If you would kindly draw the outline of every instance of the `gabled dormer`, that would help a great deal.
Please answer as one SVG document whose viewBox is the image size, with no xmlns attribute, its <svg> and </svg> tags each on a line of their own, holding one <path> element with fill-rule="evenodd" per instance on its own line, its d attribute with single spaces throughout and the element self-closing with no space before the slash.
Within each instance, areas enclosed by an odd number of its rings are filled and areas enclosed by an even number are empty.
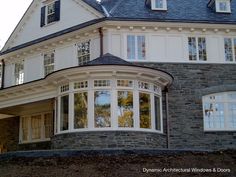
<svg viewBox="0 0 236 177">
<path fill-rule="evenodd" d="M 152 10 L 156 10 L 165 11 L 167 10 L 167 0 L 146 0 L 146 5 L 152 9 Z"/>
<path fill-rule="evenodd" d="M 208 7 L 212 8 L 216 13 L 231 13 L 231 0 L 210 0 L 208 4 Z"/>
</svg>

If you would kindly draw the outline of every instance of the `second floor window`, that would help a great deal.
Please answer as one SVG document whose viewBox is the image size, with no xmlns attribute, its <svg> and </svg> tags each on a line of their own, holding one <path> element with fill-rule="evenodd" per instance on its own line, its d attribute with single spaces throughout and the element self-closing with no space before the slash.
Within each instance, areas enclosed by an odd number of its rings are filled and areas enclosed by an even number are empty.
<svg viewBox="0 0 236 177">
<path fill-rule="evenodd" d="M 152 0 L 152 9 L 155 10 L 167 10 L 167 0 Z"/>
<path fill-rule="evenodd" d="M 228 62 L 236 61 L 236 38 L 233 39 L 229 38 L 224 38 L 224 43 L 225 57 L 225 61 L 230 61 Z"/>
<path fill-rule="evenodd" d="M 54 70 L 54 60 L 55 56 L 54 52 L 52 52 L 50 53 L 44 54 L 44 76 L 45 76 L 53 72 Z"/>
<path fill-rule="evenodd" d="M 128 35 L 127 38 L 127 59 L 134 60 L 144 60 L 146 56 L 146 51 L 145 36 L 141 35 Z"/>
<path fill-rule="evenodd" d="M 230 0 L 216 0 L 216 12 L 225 13 L 230 13 L 231 11 L 231 4 Z"/>
<path fill-rule="evenodd" d="M 15 69 L 14 73 L 15 77 L 15 83 L 16 85 L 23 84 L 24 80 L 24 62 L 23 61 L 15 64 Z"/>
<path fill-rule="evenodd" d="M 194 61 L 198 60 L 201 61 L 205 61 L 207 60 L 206 45 L 206 41 L 205 37 L 189 37 L 188 40 L 189 57 L 189 60 Z"/>
<path fill-rule="evenodd" d="M 90 60 L 90 41 L 85 41 L 87 42 L 83 42 L 79 44 L 78 43 L 77 53 L 78 59 L 78 63 L 79 67 L 81 65 L 83 65 L 89 62 Z"/>
</svg>

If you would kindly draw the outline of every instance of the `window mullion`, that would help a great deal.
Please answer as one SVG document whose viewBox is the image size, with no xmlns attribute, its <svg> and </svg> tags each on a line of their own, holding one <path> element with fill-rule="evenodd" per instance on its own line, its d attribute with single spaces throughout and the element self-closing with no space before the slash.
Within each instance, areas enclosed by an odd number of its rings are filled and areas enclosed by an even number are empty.
<svg viewBox="0 0 236 177">
<path fill-rule="evenodd" d="M 134 81 L 134 89 L 133 96 L 134 112 L 134 129 L 139 129 L 140 127 L 140 119 L 138 118 L 140 117 L 139 113 L 140 115 L 139 110 L 139 97 L 138 86 L 138 82 L 136 81 Z"/>
<path fill-rule="evenodd" d="M 91 80 L 89 80 L 88 83 L 88 129 L 90 129 L 90 130 L 94 128 L 94 92 L 92 88 L 93 81 Z"/>
</svg>

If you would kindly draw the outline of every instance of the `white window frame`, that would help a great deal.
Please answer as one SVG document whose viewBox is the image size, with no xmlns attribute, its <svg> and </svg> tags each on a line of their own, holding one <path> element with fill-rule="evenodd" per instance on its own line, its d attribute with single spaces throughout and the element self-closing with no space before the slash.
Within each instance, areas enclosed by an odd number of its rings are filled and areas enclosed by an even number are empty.
<svg viewBox="0 0 236 177">
<path fill-rule="evenodd" d="M 19 137 L 19 144 L 31 143 L 35 143 L 40 142 L 50 141 L 50 138 L 45 138 L 45 132 L 44 119 L 46 114 L 52 114 L 52 123 L 51 127 L 53 128 L 53 122 L 54 118 L 53 117 L 53 113 L 51 112 L 44 112 L 42 113 L 34 114 L 21 116 L 20 119 Z M 36 115 L 41 115 L 41 132 L 40 139 L 34 140 L 32 140 L 32 123 L 31 125 L 32 116 L 38 116 Z M 28 122 L 28 140 L 24 141 L 23 138 L 23 133 L 22 126 L 23 122 L 22 122 L 25 117 L 29 118 L 28 119 L 27 124 Z M 53 134 L 53 131 L 52 132 Z"/>
<path fill-rule="evenodd" d="M 236 104 L 236 98 L 231 100 L 231 99 L 228 98 L 228 95 L 233 93 L 236 94 L 236 90 L 235 92 L 223 92 L 207 95 L 202 97 L 203 103 L 203 117 L 204 131 L 236 131 L 236 126 L 235 128 L 231 128 L 229 125 L 230 121 L 229 112 L 229 107 L 230 103 L 232 103 Z M 224 105 L 224 127 L 222 128 L 217 128 L 215 127 L 215 123 L 213 120 L 213 127 L 209 128 L 210 127 L 206 127 L 206 117 L 204 107 L 206 103 L 211 104 L 212 104 L 213 108 L 212 112 L 215 108 L 214 105 L 215 104 L 220 103 Z M 212 100 L 209 98 L 216 98 L 217 96 L 223 98 L 220 100 Z M 213 114 L 214 112 L 213 111 L 212 113 Z M 211 118 L 214 119 L 214 117 Z"/>
<path fill-rule="evenodd" d="M 14 79 L 15 79 L 14 81 L 15 85 L 19 85 L 24 83 L 25 71 L 24 60 L 23 60 L 21 61 L 20 61 L 14 64 Z M 18 68 L 16 67 L 22 67 L 23 69 L 21 70 Z"/>
<path fill-rule="evenodd" d="M 48 23 L 48 18 L 49 16 L 54 14 L 55 16 L 56 10 L 55 5 L 55 1 L 52 2 L 46 5 L 46 10 L 45 14 L 46 12 L 45 17 L 45 24 L 50 24 L 54 22 L 55 22 L 55 20 L 51 22 Z M 49 13 L 48 11 L 50 6 L 54 6 L 54 12 L 53 13 Z"/>
<path fill-rule="evenodd" d="M 90 60 L 91 62 L 91 40 L 86 40 L 84 41 L 78 42 L 76 46 L 77 58 L 78 66 L 84 65 L 85 64 L 89 62 Z M 79 50 L 79 45 L 82 45 L 86 43 L 88 43 L 89 47 L 89 52 L 87 54 L 79 56 L 78 52 Z M 85 57 L 83 56 L 88 56 L 89 57 L 89 61 L 85 62 L 84 61 L 82 62 L 78 61 L 80 60 L 80 57 Z"/>
<path fill-rule="evenodd" d="M 224 61 L 226 62 L 233 63 L 231 62 L 236 62 L 236 43 L 234 42 L 236 39 L 236 37 L 224 37 L 223 40 L 224 54 Z M 226 51 L 225 46 L 225 39 L 230 39 L 231 40 L 232 50 L 232 54 L 233 60 L 232 61 L 228 61 L 226 60 L 225 49 Z"/>
<path fill-rule="evenodd" d="M 196 61 L 194 62 L 206 62 L 208 61 L 207 48 L 207 38 L 204 36 L 188 36 L 187 40 L 188 50 L 188 61 L 192 62 Z M 197 56 L 196 60 L 190 60 L 189 53 L 189 38 L 195 38 L 196 44 L 196 55 L 197 53 L 196 58 Z M 205 38 L 206 48 L 206 60 L 200 60 L 199 55 L 199 40 L 198 42 L 199 38 Z"/>
<path fill-rule="evenodd" d="M 215 3 L 216 12 L 221 13 L 231 13 L 231 0 L 216 0 Z M 220 7 L 220 3 L 226 3 L 227 9 L 225 10 L 221 10 Z"/>
<path fill-rule="evenodd" d="M 163 7 L 161 8 L 156 7 L 156 0 L 151 0 L 151 6 L 152 10 L 161 10 L 166 11 L 167 9 L 167 0 L 163 0 Z"/>
<path fill-rule="evenodd" d="M 134 34 L 131 33 L 126 35 L 125 44 L 125 48 L 126 46 L 125 51 L 127 60 L 134 61 L 146 61 L 147 59 L 147 35 L 143 34 L 138 34 L 140 33 Z M 144 37 L 145 47 L 145 55 L 143 59 L 138 58 L 138 36 L 140 36 Z M 128 36 L 132 36 L 135 38 L 135 42 L 134 51 L 135 49 L 134 53 L 135 52 L 134 56 L 135 54 L 134 58 L 128 58 Z"/>
<path fill-rule="evenodd" d="M 46 76 L 55 71 L 55 51 L 49 51 L 51 52 L 47 52 L 43 54 L 43 65 L 44 67 L 43 66 L 44 70 L 44 76 Z M 51 63 L 45 64 L 46 58 L 45 57 L 49 55 L 50 57 L 49 61 L 50 60 L 52 60 L 52 53 L 54 57 L 53 59 L 53 63 Z M 51 71 L 46 73 L 46 67 L 51 67 L 54 69 L 52 70 Z"/>
<path fill-rule="evenodd" d="M 60 131 L 60 98 L 65 95 L 65 94 L 60 92 L 60 86 L 59 89 L 58 98 L 57 113 L 58 117 L 57 124 L 57 130 L 56 134 L 67 133 L 72 132 L 95 131 L 117 131 L 121 130 L 130 131 L 145 131 L 150 132 L 163 133 L 163 127 L 162 104 L 162 100 L 161 91 L 154 88 L 155 84 L 149 83 L 151 88 L 147 89 L 140 89 L 138 86 L 138 82 L 142 80 L 134 80 L 130 78 L 125 79 L 121 78 L 104 78 L 103 80 L 110 80 L 110 86 L 98 87 L 94 87 L 94 81 L 102 79 L 92 79 L 77 81 L 69 83 L 70 89 L 66 94 L 69 95 L 69 104 L 73 106 L 69 106 L 69 129 L 65 131 Z M 109 91 L 111 94 L 111 127 L 107 127 L 95 128 L 94 123 L 94 91 Z M 133 91 L 133 101 L 134 123 L 134 127 L 118 127 L 117 100 L 117 91 Z M 74 93 L 87 92 L 88 96 L 88 128 L 75 129 L 74 127 Z M 151 104 L 151 128 L 140 128 L 139 125 L 140 121 L 139 112 L 139 93 L 146 93 L 150 94 L 151 98 L 150 102 Z M 158 96 L 160 99 L 160 106 L 161 124 L 160 126 L 161 130 L 156 130 L 155 116 L 154 103 L 154 96 Z M 117 86 L 117 80 L 124 80 L 133 81 L 132 87 Z M 74 84 L 80 82 L 85 82 L 86 80 L 88 83 L 88 88 L 74 88 Z M 146 80 L 141 82 L 147 82 Z"/>
</svg>

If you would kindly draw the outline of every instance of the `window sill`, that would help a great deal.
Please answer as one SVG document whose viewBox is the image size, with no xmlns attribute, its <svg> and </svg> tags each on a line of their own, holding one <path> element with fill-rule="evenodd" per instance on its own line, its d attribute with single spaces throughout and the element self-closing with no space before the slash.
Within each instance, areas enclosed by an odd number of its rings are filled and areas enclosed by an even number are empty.
<svg viewBox="0 0 236 177">
<path fill-rule="evenodd" d="M 47 142 L 51 141 L 51 139 L 45 139 L 43 140 L 28 141 L 20 142 L 19 141 L 19 145 L 30 144 L 38 143 Z"/>
<path fill-rule="evenodd" d="M 214 133 L 215 131 L 215 133 L 219 132 L 223 133 L 224 132 L 236 132 L 236 130 L 235 129 L 229 130 L 222 130 L 217 129 L 213 130 L 204 130 L 204 133 Z"/>
</svg>

